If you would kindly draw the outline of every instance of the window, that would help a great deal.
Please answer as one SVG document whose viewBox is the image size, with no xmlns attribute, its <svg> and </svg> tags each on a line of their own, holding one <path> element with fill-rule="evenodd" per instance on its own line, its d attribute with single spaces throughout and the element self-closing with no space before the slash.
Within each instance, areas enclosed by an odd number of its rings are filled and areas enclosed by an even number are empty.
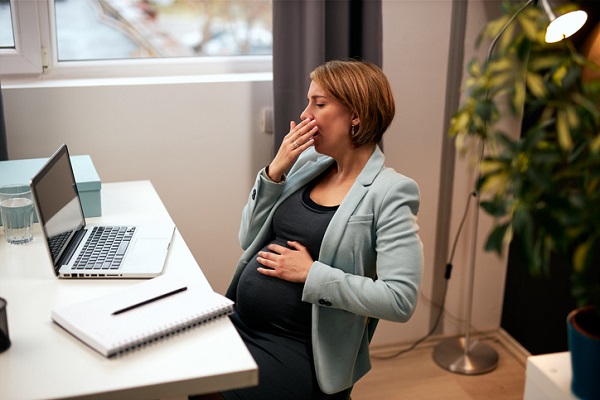
<svg viewBox="0 0 600 400">
<path fill-rule="evenodd" d="M 42 59 L 40 42 L 39 25 L 37 15 L 37 1 L 32 1 L 0 0 L 0 74 L 11 73 L 42 73 Z M 27 27 L 27 29 L 22 29 L 22 27 Z"/>
<path fill-rule="evenodd" d="M 76 76 L 87 73 L 91 76 L 139 76 L 176 69 L 178 74 L 188 71 L 195 73 L 267 72 L 271 70 L 270 57 L 272 48 L 271 0 L 40 0 L 36 1 L 0 0 L 0 41 L 2 64 L 9 53 L 23 57 L 19 40 L 20 27 L 28 35 L 37 38 L 37 45 L 33 44 L 39 65 L 33 72 L 19 67 L 14 71 L 0 70 L 1 74 L 41 72 L 43 63 L 49 75 Z M 24 20 L 23 4 L 28 4 L 34 10 L 29 20 Z"/>
<path fill-rule="evenodd" d="M 7 0 L 0 0 L 0 48 L 5 49 L 14 49 L 15 47 L 12 19 L 12 15 L 10 2 Z"/>
</svg>

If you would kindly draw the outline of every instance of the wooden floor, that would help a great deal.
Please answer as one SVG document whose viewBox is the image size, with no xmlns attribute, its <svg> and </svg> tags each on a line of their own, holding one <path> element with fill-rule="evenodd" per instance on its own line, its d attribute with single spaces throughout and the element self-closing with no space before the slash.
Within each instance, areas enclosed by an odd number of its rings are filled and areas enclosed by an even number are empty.
<svg viewBox="0 0 600 400">
<path fill-rule="evenodd" d="M 523 358 L 512 353 L 509 347 L 498 341 L 492 339 L 484 341 L 498 351 L 499 357 L 499 363 L 497 368 L 491 372 L 479 375 L 464 375 L 449 372 L 437 365 L 431 356 L 436 343 L 423 343 L 416 349 L 392 359 L 385 360 L 375 358 L 379 355 L 394 353 L 389 351 L 373 350 L 372 355 L 372 370 L 356 384 L 352 392 L 352 400 L 470 400 L 523 400 L 525 377 L 525 366 Z"/>
</svg>

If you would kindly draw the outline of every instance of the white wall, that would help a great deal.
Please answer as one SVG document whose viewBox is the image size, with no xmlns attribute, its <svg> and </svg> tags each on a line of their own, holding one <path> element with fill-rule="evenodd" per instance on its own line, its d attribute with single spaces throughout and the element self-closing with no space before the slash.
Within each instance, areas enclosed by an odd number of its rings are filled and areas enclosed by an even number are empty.
<svg viewBox="0 0 600 400">
<path fill-rule="evenodd" d="M 3 90 L 10 157 L 14 159 L 24 158 L 47 157 L 63 142 L 68 144 L 72 154 L 90 154 L 103 182 L 147 179 L 151 180 L 196 258 L 216 291 L 224 292 L 241 251 L 237 239 L 240 216 L 256 171 L 268 162 L 272 146 L 272 136 L 259 132 L 260 110 L 272 104 L 270 80 L 236 82 L 151 84 L 24 88 L 5 86 Z"/>
<path fill-rule="evenodd" d="M 440 185 L 441 151 L 443 136 L 445 93 L 452 1 L 383 1 L 384 29 L 384 63 L 383 68 L 393 87 L 396 104 L 396 114 L 394 122 L 384 137 L 384 148 L 388 165 L 418 181 L 421 194 L 421 205 L 418 217 L 421 237 L 425 252 L 425 264 L 422 288 L 424 295 L 431 299 L 431 293 L 438 204 L 438 193 Z M 373 345 L 396 341 L 403 342 L 425 335 L 430 328 L 429 323 L 432 309 L 420 300 L 416 313 L 407 324 L 402 325 L 381 321 L 376 332 Z"/>
<path fill-rule="evenodd" d="M 259 131 L 260 110 L 272 106 L 272 83 L 261 76 L 249 80 L 244 77 L 238 81 L 206 82 L 194 77 L 187 83 L 174 82 L 114 84 L 108 81 L 90 85 L 86 82 L 15 84 L 4 78 L 2 82 L 10 158 L 48 157 L 63 141 L 68 144 L 73 154 L 90 154 L 103 182 L 145 179 L 151 180 L 196 258 L 215 290 L 224 292 L 241 251 L 237 239 L 240 213 L 256 172 L 270 160 L 272 137 Z M 419 221 L 425 252 L 423 295 L 431 298 L 440 177 L 446 82 L 451 11 L 451 1 L 384 0 L 384 69 L 392 82 L 397 104 L 397 118 L 384 139 L 387 162 L 400 172 L 413 178 L 420 184 L 422 199 Z M 493 329 L 499 326 L 504 271 L 486 262 L 477 275 L 474 325 L 480 329 Z M 429 331 L 432 310 L 426 301 L 421 301 L 414 318 L 406 324 L 381 323 L 374 340 L 375 345 L 413 341 Z M 464 317 L 466 275 L 466 242 L 457 256 L 447 304 L 448 310 L 457 317 Z M 464 193 L 469 186 L 464 165 L 456 168 L 452 233 L 464 205 Z M 444 325 L 445 333 L 458 333 L 462 327 L 449 321 Z M 480 21 L 482 2 L 475 1 L 473 21 Z"/>
</svg>

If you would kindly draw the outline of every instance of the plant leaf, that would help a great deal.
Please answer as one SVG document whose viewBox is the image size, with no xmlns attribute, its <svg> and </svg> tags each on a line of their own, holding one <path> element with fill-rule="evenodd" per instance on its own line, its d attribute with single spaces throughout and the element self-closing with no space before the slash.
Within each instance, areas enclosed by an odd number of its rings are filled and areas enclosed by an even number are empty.
<svg viewBox="0 0 600 400">
<path fill-rule="evenodd" d="M 574 252 L 573 259 L 573 264 L 575 271 L 579 273 L 583 271 L 585 267 L 587 258 L 594 240 L 589 238 L 586 242 L 577 246 Z"/>
<path fill-rule="evenodd" d="M 507 212 L 507 210 L 504 202 L 497 198 L 491 201 L 482 201 L 479 206 L 487 213 L 495 218 L 499 218 L 505 216 Z"/>
<path fill-rule="evenodd" d="M 557 118 L 556 125 L 558 141 L 560 146 L 564 151 L 568 151 L 572 149 L 573 145 L 572 139 L 569 130 L 568 118 L 564 110 L 559 110 L 557 114 Z"/>
<path fill-rule="evenodd" d="M 530 72 L 526 74 L 526 79 L 527 87 L 529 88 L 533 95 L 539 98 L 545 98 L 547 94 L 547 90 L 545 86 L 544 81 L 541 75 L 534 73 Z"/>
<path fill-rule="evenodd" d="M 563 64 L 556 70 L 552 76 L 552 80 L 557 86 L 561 87 L 563 82 L 562 82 L 568 71 L 566 66 Z"/>
<path fill-rule="evenodd" d="M 591 151 L 595 154 L 598 154 L 600 151 L 600 132 L 599 135 L 598 133 L 592 141 L 591 140 L 590 147 Z"/>
<path fill-rule="evenodd" d="M 496 195 L 504 193 L 506 189 L 509 176 L 506 172 L 499 172 L 492 175 L 486 176 L 482 184 L 480 189 L 482 193 L 488 193 L 494 195 Z"/>
<path fill-rule="evenodd" d="M 523 32 L 527 38 L 533 41 L 537 40 L 538 34 L 538 29 L 534 21 L 530 19 L 527 15 L 522 14 L 518 19 Z"/>
<path fill-rule="evenodd" d="M 505 240 L 504 239 L 506 235 L 507 231 L 509 227 L 509 223 L 505 223 L 500 225 L 495 226 L 491 233 L 489 235 L 486 242 L 485 247 L 485 251 L 493 251 L 502 256 Z"/>
<path fill-rule="evenodd" d="M 502 162 L 495 160 L 483 160 L 480 164 L 480 170 L 483 175 L 488 175 L 488 174 L 497 172 L 503 168 L 505 164 Z"/>
<path fill-rule="evenodd" d="M 532 57 L 529 61 L 528 66 L 530 70 L 534 71 L 538 71 L 552 69 L 562 61 L 562 58 L 552 54 L 548 55 L 545 55 L 537 57 Z"/>
</svg>

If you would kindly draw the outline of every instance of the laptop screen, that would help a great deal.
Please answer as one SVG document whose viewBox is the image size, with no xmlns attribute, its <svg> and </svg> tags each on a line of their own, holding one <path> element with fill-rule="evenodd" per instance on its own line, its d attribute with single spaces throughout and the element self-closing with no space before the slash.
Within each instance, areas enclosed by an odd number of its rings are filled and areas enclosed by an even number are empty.
<svg viewBox="0 0 600 400">
<path fill-rule="evenodd" d="M 36 175 L 32 178 L 31 185 L 36 203 L 39 221 L 48 241 L 49 248 L 55 265 L 74 233 L 85 225 L 84 215 L 79 198 L 69 155 L 66 145 L 62 145 Z"/>
</svg>

